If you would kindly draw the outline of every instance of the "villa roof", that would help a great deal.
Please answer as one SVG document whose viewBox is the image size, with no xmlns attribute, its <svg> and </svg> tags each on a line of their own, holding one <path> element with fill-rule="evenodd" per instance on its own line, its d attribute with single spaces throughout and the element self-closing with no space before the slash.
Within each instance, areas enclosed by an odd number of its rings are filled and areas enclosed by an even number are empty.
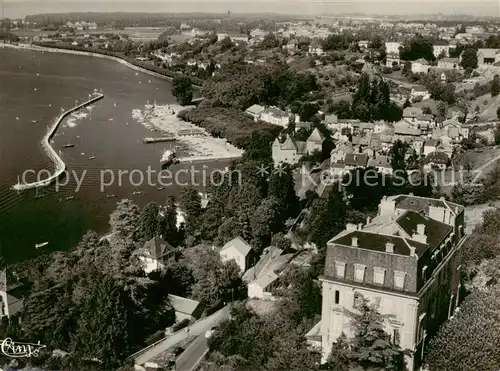
<svg viewBox="0 0 500 371">
<path fill-rule="evenodd" d="M 289 116 L 287 112 L 283 111 L 278 108 L 274 107 L 268 107 L 262 111 L 262 113 L 266 113 L 276 117 L 287 117 Z"/>
<path fill-rule="evenodd" d="M 431 163 L 446 164 L 449 162 L 449 158 L 447 154 L 443 152 L 435 151 L 428 154 L 425 159 L 425 163 Z"/>
<path fill-rule="evenodd" d="M 346 166 L 366 167 L 369 157 L 367 154 L 361 154 L 349 153 L 351 154 L 346 154 L 344 162 Z"/>
<path fill-rule="evenodd" d="M 228 242 L 222 247 L 221 251 L 223 251 L 232 247 L 234 247 L 241 255 L 246 256 L 248 255 L 252 248 L 251 247 L 247 242 L 240 237 L 237 237 Z"/>
<path fill-rule="evenodd" d="M 281 149 L 284 150 L 296 150 L 298 149 L 297 146 L 293 140 L 288 134 L 287 137 L 285 141 L 281 146 Z"/>
<path fill-rule="evenodd" d="M 357 237 L 358 244 L 356 248 L 385 252 L 387 242 L 394 245 L 393 250 L 395 254 L 409 256 L 411 255 L 410 246 L 415 247 L 415 251 L 418 256 L 421 256 L 427 249 L 429 245 L 399 236 L 374 233 L 374 232 L 356 230 L 332 239 L 334 243 L 346 246 L 351 246 L 353 237 Z"/>
<path fill-rule="evenodd" d="M 193 315 L 196 311 L 196 310 L 202 306 L 200 302 L 191 299 L 169 294 L 168 296 L 170 303 L 176 312 L 179 312 L 184 314 Z"/>
<path fill-rule="evenodd" d="M 422 197 L 410 195 L 398 195 L 389 198 L 396 202 L 396 206 L 398 209 L 411 210 L 418 212 L 422 211 L 427 214 L 430 206 L 436 207 L 445 208 L 449 209 L 454 214 L 459 213 L 464 210 L 463 206 L 446 200 L 443 198 L 439 199 Z"/>
<path fill-rule="evenodd" d="M 390 156 L 380 155 L 378 155 L 378 156 L 369 160 L 368 165 L 368 166 L 373 167 L 375 167 L 392 168 Z"/>
<path fill-rule="evenodd" d="M 500 53 L 500 49 L 486 48 L 480 48 L 479 50 L 478 48 L 477 55 L 482 54 L 484 58 L 490 59 L 494 59 L 496 54 Z"/>
<path fill-rule="evenodd" d="M 430 63 L 426 62 L 428 61 L 422 58 L 421 58 L 419 59 L 418 59 L 412 62 L 414 63 L 418 63 L 423 65 L 427 65 Z"/>
<path fill-rule="evenodd" d="M 415 118 L 423 114 L 423 110 L 417 107 L 406 107 L 403 111 L 403 117 L 408 117 Z"/>
<path fill-rule="evenodd" d="M 155 236 L 150 240 L 145 243 L 143 249 L 149 254 L 151 258 L 156 260 L 161 258 L 174 249 L 171 245 L 167 243 L 164 239 L 159 236 Z"/>
<path fill-rule="evenodd" d="M 395 222 L 411 237 L 417 230 L 417 225 L 421 224 L 425 226 L 425 234 L 427 237 L 427 243 L 431 249 L 436 247 L 444 240 L 446 236 L 452 232 L 453 227 L 447 224 L 435 220 L 414 211 L 407 211 L 399 217 Z"/>
<path fill-rule="evenodd" d="M 265 107 L 262 106 L 257 104 L 255 104 L 248 108 L 247 108 L 246 112 L 254 115 L 258 115 L 263 111 L 265 110 Z"/>
<path fill-rule="evenodd" d="M 312 142 L 320 144 L 323 143 L 324 139 L 324 137 L 318 129 L 319 128 L 315 128 L 307 140 L 308 142 Z"/>
<path fill-rule="evenodd" d="M 422 92 L 429 90 L 423 86 L 417 85 L 416 85 L 412 87 L 412 90 Z"/>
</svg>

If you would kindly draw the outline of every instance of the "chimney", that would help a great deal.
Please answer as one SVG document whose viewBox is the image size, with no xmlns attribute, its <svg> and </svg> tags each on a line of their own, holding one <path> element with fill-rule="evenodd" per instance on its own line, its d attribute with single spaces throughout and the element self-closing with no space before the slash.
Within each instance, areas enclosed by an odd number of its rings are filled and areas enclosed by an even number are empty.
<svg viewBox="0 0 500 371">
<path fill-rule="evenodd" d="M 423 224 L 418 224 L 416 233 L 413 234 L 412 239 L 421 243 L 426 244 L 427 242 L 427 237 L 425 233 L 425 225 Z"/>
<path fill-rule="evenodd" d="M 409 196 L 413 196 L 415 195 L 411 192 L 410 194 L 409 192 Z"/>
<path fill-rule="evenodd" d="M 355 224 L 349 223 L 347 224 L 346 225 L 346 231 L 351 232 L 355 231 L 357 228 L 357 226 Z"/>
<path fill-rule="evenodd" d="M 366 225 L 369 225 L 371 223 L 371 219 L 368 215 L 366 222 Z"/>
<path fill-rule="evenodd" d="M 356 237 L 352 237 L 352 241 L 351 246 L 356 247 L 358 246 L 358 238 Z"/>
<path fill-rule="evenodd" d="M 364 224 L 360 223 L 358 225 L 358 230 L 362 231 L 361 230 L 363 229 L 363 225 Z"/>
<path fill-rule="evenodd" d="M 459 211 L 459 208 L 457 207 L 455 207 L 454 211 L 456 212 L 454 213 L 458 215 Z"/>
<path fill-rule="evenodd" d="M 412 257 L 416 257 L 416 251 L 415 247 L 411 246 L 410 247 L 410 256 Z"/>
<path fill-rule="evenodd" d="M 394 244 L 390 242 L 387 242 L 385 248 L 386 246 L 386 250 L 384 250 L 388 253 L 394 253 Z"/>
</svg>

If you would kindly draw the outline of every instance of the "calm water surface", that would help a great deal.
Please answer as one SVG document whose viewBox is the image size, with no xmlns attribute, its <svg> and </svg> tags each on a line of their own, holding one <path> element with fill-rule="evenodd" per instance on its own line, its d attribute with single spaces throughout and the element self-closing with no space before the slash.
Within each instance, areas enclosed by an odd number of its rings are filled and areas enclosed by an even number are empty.
<svg viewBox="0 0 500 371">
<path fill-rule="evenodd" d="M 24 260 L 48 251 L 71 249 L 87 230 L 92 229 L 102 233 L 107 232 L 109 215 L 120 198 L 131 198 L 140 205 L 153 201 L 163 203 L 170 194 L 178 195 L 181 187 L 174 185 L 158 191 L 159 185 L 133 187 L 141 179 L 137 171 L 130 184 L 129 175 L 122 176 L 122 184 L 118 185 L 118 172 L 139 170 L 146 174 L 149 165 L 156 172 L 161 171 L 159 160 L 167 144 L 142 144 L 142 138 L 154 135 L 132 118 L 132 109 L 144 107 L 147 101 L 165 104 L 174 102 L 168 81 L 139 73 L 113 61 L 91 57 L 6 49 L 0 49 L 0 251 L 9 262 Z M 62 123 L 54 139 L 54 148 L 61 153 L 69 171 L 77 175 L 79 179 L 84 175 L 82 187 L 76 193 L 76 183 L 71 176 L 69 185 L 56 192 L 54 185 L 37 192 L 45 197 L 36 199 L 36 190 L 18 193 L 9 189 L 27 168 L 38 172 L 44 169 L 52 171 L 53 165 L 41 148 L 40 141 L 47 129 L 61 111 L 61 107 L 70 108 L 76 102 L 85 100 L 95 89 L 101 90 L 105 97 L 91 108 L 82 110 L 88 117 Z M 115 176 L 115 184 L 101 192 L 100 181 L 101 173 L 107 170 Z M 196 163 L 196 170 L 222 168 L 229 163 L 221 161 L 216 163 Z M 51 243 L 38 252 L 33 245 L 47 241 Z M 74 148 L 61 148 L 66 143 L 75 144 Z M 182 175 L 180 180 L 187 181 L 192 177 Z M 155 172 L 152 178 L 155 183 L 159 180 Z M 176 165 L 171 172 L 178 170 L 182 165 Z M 137 190 L 141 191 L 141 195 L 132 195 Z M 113 194 L 118 198 L 106 198 Z"/>
</svg>

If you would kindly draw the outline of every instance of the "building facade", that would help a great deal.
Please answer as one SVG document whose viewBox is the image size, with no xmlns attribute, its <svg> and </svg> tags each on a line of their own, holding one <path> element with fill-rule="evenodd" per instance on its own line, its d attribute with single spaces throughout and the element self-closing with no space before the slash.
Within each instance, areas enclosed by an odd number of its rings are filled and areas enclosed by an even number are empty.
<svg viewBox="0 0 500 371">
<path fill-rule="evenodd" d="M 421 366 L 426 343 L 437 330 L 440 324 L 452 315 L 459 301 L 461 247 L 464 240 L 464 207 L 441 199 L 422 198 L 410 195 L 399 195 L 384 199 L 380 202 L 378 215 L 364 225 L 348 225 L 345 230 L 328 242 L 324 274 L 321 278 L 323 298 L 320 330 L 322 353 L 322 363 L 326 361 L 334 343 L 342 333 L 353 336 L 349 312 L 355 312 L 362 296 L 378 306 L 379 311 L 386 318 L 385 329 L 391 336 L 393 342 L 410 351 L 406 361 L 409 370 L 418 370 Z"/>
</svg>

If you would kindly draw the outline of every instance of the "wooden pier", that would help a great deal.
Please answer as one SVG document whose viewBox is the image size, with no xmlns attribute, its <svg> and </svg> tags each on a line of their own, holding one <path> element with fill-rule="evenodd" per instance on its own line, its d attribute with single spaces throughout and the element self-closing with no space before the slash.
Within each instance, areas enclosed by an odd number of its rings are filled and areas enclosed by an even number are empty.
<svg viewBox="0 0 500 371">
<path fill-rule="evenodd" d="M 74 107 L 61 114 L 57 120 L 49 129 L 47 133 L 42 140 L 42 147 L 47 154 L 55 164 L 55 170 L 54 174 L 43 180 L 29 183 L 19 183 L 12 186 L 12 189 L 16 191 L 21 191 L 41 187 L 47 186 L 62 175 L 66 169 L 66 165 L 54 149 L 50 144 L 50 141 L 61 123 L 68 115 L 100 100 L 105 96 L 102 94 L 95 94 L 95 96 L 81 104 Z"/>
<path fill-rule="evenodd" d="M 167 137 L 148 137 L 143 139 L 143 142 L 147 144 L 154 143 L 170 142 L 178 140 L 176 136 L 169 136 Z"/>
</svg>

